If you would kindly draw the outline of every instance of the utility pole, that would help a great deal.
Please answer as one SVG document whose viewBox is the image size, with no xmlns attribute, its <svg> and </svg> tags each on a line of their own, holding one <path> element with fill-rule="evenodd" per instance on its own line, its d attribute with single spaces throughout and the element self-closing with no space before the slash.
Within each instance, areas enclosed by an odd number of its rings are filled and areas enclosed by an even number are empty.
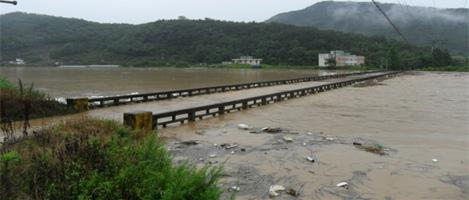
<svg viewBox="0 0 469 200">
<path fill-rule="evenodd" d="M 10 4 L 17 5 L 17 1 L 12 1 L 0 0 L 0 3 L 5 3 Z"/>
</svg>

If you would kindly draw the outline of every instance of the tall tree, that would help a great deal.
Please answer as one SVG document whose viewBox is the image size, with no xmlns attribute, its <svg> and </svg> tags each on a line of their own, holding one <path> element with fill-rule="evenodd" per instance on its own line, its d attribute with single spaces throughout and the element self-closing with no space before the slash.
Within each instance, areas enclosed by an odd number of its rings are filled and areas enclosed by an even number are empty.
<svg viewBox="0 0 469 200">
<path fill-rule="evenodd" d="M 400 61 L 399 56 L 395 47 L 391 47 L 389 50 L 388 59 L 388 67 L 393 70 L 397 70 L 401 69 Z"/>
<path fill-rule="evenodd" d="M 452 59 L 447 49 L 434 48 L 431 54 L 431 65 L 435 67 L 447 66 L 452 64 Z"/>
</svg>

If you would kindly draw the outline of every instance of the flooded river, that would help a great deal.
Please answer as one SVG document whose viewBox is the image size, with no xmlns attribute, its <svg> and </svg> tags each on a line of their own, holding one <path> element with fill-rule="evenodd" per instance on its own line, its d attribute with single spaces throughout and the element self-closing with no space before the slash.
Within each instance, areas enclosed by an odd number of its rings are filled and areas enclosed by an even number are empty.
<svg viewBox="0 0 469 200">
<path fill-rule="evenodd" d="M 4 76 L 12 82 L 16 82 L 20 79 L 27 83 L 34 83 L 35 87 L 55 97 L 96 96 L 105 96 L 123 94 L 128 94 L 136 92 L 152 92 L 165 90 L 180 89 L 230 84 L 253 82 L 267 80 L 275 80 L 327 74 L 332 71 L 306 70 L 291 70 L 285 69 L 281 70 L 253 69 L 224 69 L 202 68 L 112 68 L 104 67 L 100 68 L 70 67 L 9 67 L 11 68 L 0 67 L 0 75 Z M 339 71 L 338 74 L 347 71 Z"/>
<path fill-rule="evenodd" d="M 208 163 L 224 163 L 227 174 L 223 182 L 226 189 L 235 186 L 240 188 L 236 199 L 268 199 L 270 185 L 281 185 L 300 193 L 299 199 L 469 199 L 469 73 L 422 73 L 418 72 L 400 76 L 363 87 L 349 87 L 231 114 L 177 127 L 159 130 L 161 134 L 169 138 L 169 145 L 177 160 L 184 161 L 188 160 L 201 166 Z M 353 143 L 370 143 L 385 148 L 388 155 L 379 155 L 364 151 Z M 265 127 L 279 127 L 282 131 L 278 133 L 255 132 Z M 284 190 L 277 199 L 297 199 Z M 201 142 L 196 145 L 184 145 L 180 141 L 197 140 Z M 237 126 L 242 123 L 247 124 L 252 130 L 240 130 Z M 349 187 L 336 187 L 340 182 L 347 182 Z M 234 148 L 228 149 L 222 144 L 239 145 Z M 314 158 L 314 164 L 305 158 Z M 293 141 L 287 143 L 285 136 Z"/>
<path fill-rule="evenodd" d="M 287 190 L 281 191 L 276 199 L 469 199 L 469 73 L 446 73 L 412 72 L 393 78 L 335 90 L 260 107 L 241 111 L 178 126 L 159 130 L 159 134 L 164 138 L 176 162 L 189 162 L 199 166 L 224 163 L 225 173 L 221 185 L 227 190 L 235 187 L 236 199 L 269 199 L 269 187 L 273 185 L 283 185 Z M 55 96 L 104 95 L 182 88 L 309 76 L 324 72 L 305 70 L 238 70 L 216 69 L 100 69 L 20 68 L 0 69 L 1 74 L 11 79 L 19 78 L 35 82 L 38 88 L 50 92 Z M 127 105 L 134 110 L 155 108 L 156 112 L 164 110 L 151 105 L 156 104 L 167 109 L 172 104 L 208 101 L 224 101 L 241 96 L 289 89 L 294 85 L 271 87 L 155 102 Z M 98 109 L 81 114 L 101 118 L 121 120 L 124 106 Z M 368 143 L 384 149 L 386 156 L 364 151 L 362 147 Z M 265 127 L 276 127 L 280 131 L 272 133 L 260 131 Z M 242 130 L 237 127 L 241 123 L 249 125 L 250 130 Z M 340 182 L 346 182 L 348 187 L 337 187 Z M 229 191 L 224 197 L 229 200 Z"/>
</svg>

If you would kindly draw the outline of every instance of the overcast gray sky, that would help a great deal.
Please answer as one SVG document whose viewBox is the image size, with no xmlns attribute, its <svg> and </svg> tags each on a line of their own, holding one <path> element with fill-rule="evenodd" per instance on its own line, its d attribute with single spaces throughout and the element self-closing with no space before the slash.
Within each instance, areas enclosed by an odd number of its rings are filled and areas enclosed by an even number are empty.
<svg viewBox="0 0 469 200">
<path fill-rule="evenodd" d="M 17 0 L 19 5 L 0 4 L 0 14 L 16 11 L 53 15 L 58 16 L 79 18 L 99 22 L 124 23 L 131 23 L 135 24 L 149 22 L 161 19 L 173 19 L 179 16 L 185 16 L 192 19 L 201 19 L 206 17 L 216 19 L 234 21 L 263 21 L 278 13 L 301 9 L 321 1 L 319 0 Z M 468 0 L 377 0 L 381 2 L 401 3 L 409 5 L 446 8 L 453 8 L 468 7 Z"/>
</svg>

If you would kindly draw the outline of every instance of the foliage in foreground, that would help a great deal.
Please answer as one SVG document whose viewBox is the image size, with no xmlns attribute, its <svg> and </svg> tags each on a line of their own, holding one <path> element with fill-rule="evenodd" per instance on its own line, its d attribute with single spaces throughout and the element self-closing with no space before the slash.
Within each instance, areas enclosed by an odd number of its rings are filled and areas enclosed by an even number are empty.
<svg viewBox="0 0 469 200">
<path fill-rule="evenodd" d="M 5 78 L 0 76 L 0 89 L 4 88 L 5 90 L 6 88 L 10 89 L 14 88 L 14 85 Z"/>
<path fill-rule="evenodd" d="M 77 111 L 63 104 L 56 101 L 47 95 L 34 89 L 33 84 L 25 88 L 20 80 L 17 87 L 4 78 L 0 77 L 0 121 L 11 120 L 15 121 L 18 120 L 26 120 L 57 115 L 69 114 Z M 8 117 L 8 120 L 3 118 Z"/>
<path fill-rule="evenodd" d="M 12 144 L 5 144 L 1 147 L 0 162 L 0 199 L 163 199 L 218 199 L 222 192 L 216 185 L 221 173 L 221 167 L 206 167 L 199 169 L 187 164 L 175 166 L 164 146 L 154 134 L 138 131 L 130 131 L 112 122 L 86 119 L 82 121 L 69 123 L 41 131 L 33 137 L 26 137 Z"/>
</svg>

